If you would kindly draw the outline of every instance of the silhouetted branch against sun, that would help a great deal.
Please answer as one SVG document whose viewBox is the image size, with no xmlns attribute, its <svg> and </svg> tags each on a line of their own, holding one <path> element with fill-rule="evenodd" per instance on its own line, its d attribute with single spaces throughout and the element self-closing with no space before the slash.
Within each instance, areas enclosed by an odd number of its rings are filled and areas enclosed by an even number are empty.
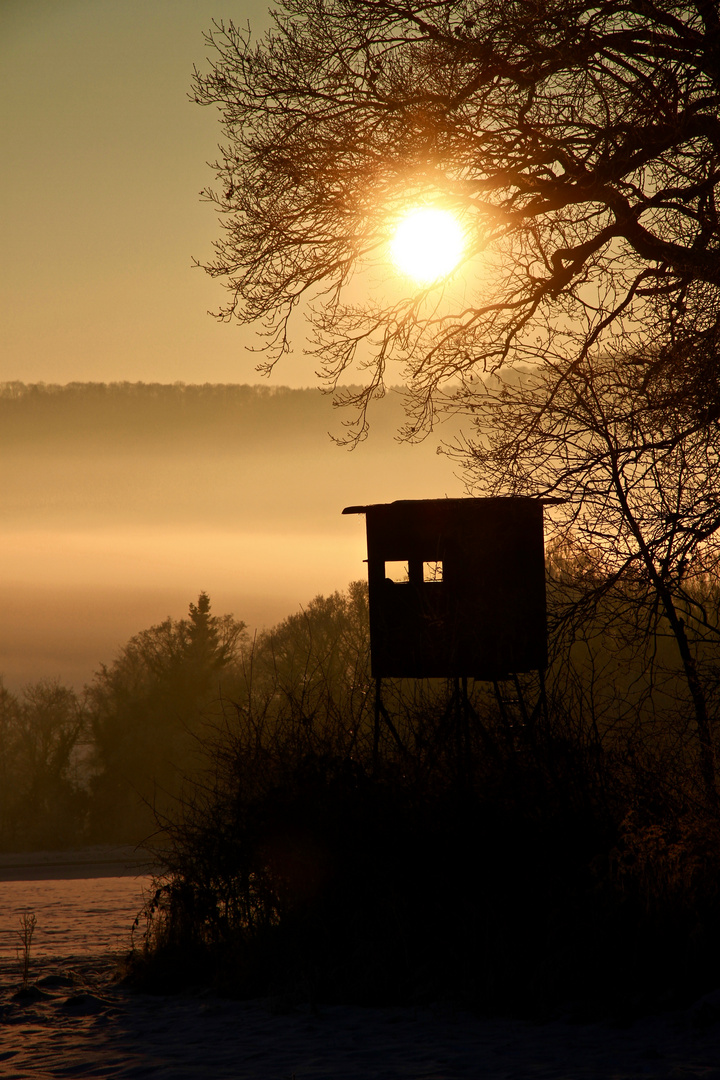
<svg viewBox="0 0 720 1080">
<path fill-rule="evenodd" d="M 224 317 L 266 324 L 269 366 L 288 348 L 288 336 L 300 311 L 313 322 L 319 367 L 330 386 L 359 366 L 367 381 L 364 401 L 382 391 L 387 372 L 408 382 L 417 422 L 432 416 L 449 381 L 472 391 L 474 377 L 520 360 L 540 362 L 548 350 L 571 366 L 591 350 L 608 351 L 622 337 L 624 354 L 654 342 L 679 354 L 678 387 L 697 376 L 689 356 L 714 350 L 720 324 L 720 251 L 715 193 L 720 159 L 720 34 L 716 3 L 663 0 L 554 0 L 541 4 L 528 0 L 429 0 L 411 5 L 380 0 L 283 0 L 275 9 L 273 29 L 259 42 L 232 23 L 218 23 L 208 37 L 213 59 L 208 74 L 195 73 L 195 101 L 220 106 L 224 136 L 215 189 L 206 193 L 223 214 L 223 228 L 209 272 L 225 279 L 229 289 Z M 417 218 L 417 251 L 431 264 L 416 278 L 398 273 L 391 250 L 395 228 L 415 210 L 449 214 L 463 237 L 458 256 L 446 264 L 430 250 L 428 219 Z M 715 376 L 711 389 L 716 406 L 720 396 Z"/>
</svg>

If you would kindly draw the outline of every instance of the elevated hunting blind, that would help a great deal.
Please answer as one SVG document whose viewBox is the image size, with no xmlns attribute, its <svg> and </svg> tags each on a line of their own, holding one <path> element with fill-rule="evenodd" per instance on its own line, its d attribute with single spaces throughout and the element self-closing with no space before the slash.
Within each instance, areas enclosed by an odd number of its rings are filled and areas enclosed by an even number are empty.
<svg viewBox="0 0 720 1080">
<path fill-rule="evenodd" d="M 398 500 L 394 503 L 347 507 L 342 513 L 363 513 L 366 517 L 372 674 L 377 678 L 470 677 L 495 681 L 510 674 L 545 669 L 547 657 L 543 515 L 543 501 L 529 497 Z"/>
</svg>

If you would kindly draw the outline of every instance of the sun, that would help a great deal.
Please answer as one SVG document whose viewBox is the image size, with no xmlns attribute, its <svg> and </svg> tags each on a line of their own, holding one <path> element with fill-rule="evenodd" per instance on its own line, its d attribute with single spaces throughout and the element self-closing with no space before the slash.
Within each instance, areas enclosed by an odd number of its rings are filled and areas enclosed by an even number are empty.
<svg viewBox="0 0 720 1080">
<path fill-rule="evenodd" d="M 399 221 L 390 244 L 391 257 L 396 267 L 402 272 L 421 284 L 429 284 L 448 275 L 459 264 L 465 245 L 464 232 L 456 217 L 449 211 L 437 208 L 426 207 L 412 209 Z"/>
</svg>

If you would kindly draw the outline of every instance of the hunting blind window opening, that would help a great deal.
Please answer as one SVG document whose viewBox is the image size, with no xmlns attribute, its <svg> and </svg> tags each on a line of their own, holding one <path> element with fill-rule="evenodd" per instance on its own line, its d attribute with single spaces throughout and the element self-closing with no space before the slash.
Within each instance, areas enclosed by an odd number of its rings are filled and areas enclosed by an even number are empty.
<svg viewBox="0 0 720 1080">
<path fill-rule="evenodd" d="M 409 567 L 407 561 L 398 560 L 385 561 L 385 575 L 387 580 L 400 584 L 409 582 Z"/>
</svg>

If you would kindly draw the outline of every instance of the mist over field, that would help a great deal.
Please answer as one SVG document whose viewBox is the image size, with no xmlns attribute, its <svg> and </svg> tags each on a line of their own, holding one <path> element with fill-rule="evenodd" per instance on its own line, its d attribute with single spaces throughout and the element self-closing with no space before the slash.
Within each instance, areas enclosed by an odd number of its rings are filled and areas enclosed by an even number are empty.
<svg viewBox="0 0 720 1080">
<path fill-rule="evenodd" d="M 395 436 L 403 420 L 400 394 L 392 393 L 373 407 L 370 438 L 351 452 L 334 444 L 328 433 L 341 436 L 346 415 L 317 390 L 224 385 L 75 384 L 52 386 L 11 383 L 0 386 L 0 480 L 3 492 L 3 528 L 0 534 L 0 603 L 5 616 L 0 626 L 0 672 L 10 690 L 47 675 L 81 688 L 102 662 L 109 662 L 130 635 L 169 616 L 182 618 L 190 601 L 206 590 L 217 614 L 231 612 L 253 629 L 273 624 L 318 594 L 340 589 L 365 574 L 364 519 L 340 515 L 344 505 L 463 494 L 450 462 L 435 451 L 444 429 L 421 445 L 399 444 Z"/>
</svg>

